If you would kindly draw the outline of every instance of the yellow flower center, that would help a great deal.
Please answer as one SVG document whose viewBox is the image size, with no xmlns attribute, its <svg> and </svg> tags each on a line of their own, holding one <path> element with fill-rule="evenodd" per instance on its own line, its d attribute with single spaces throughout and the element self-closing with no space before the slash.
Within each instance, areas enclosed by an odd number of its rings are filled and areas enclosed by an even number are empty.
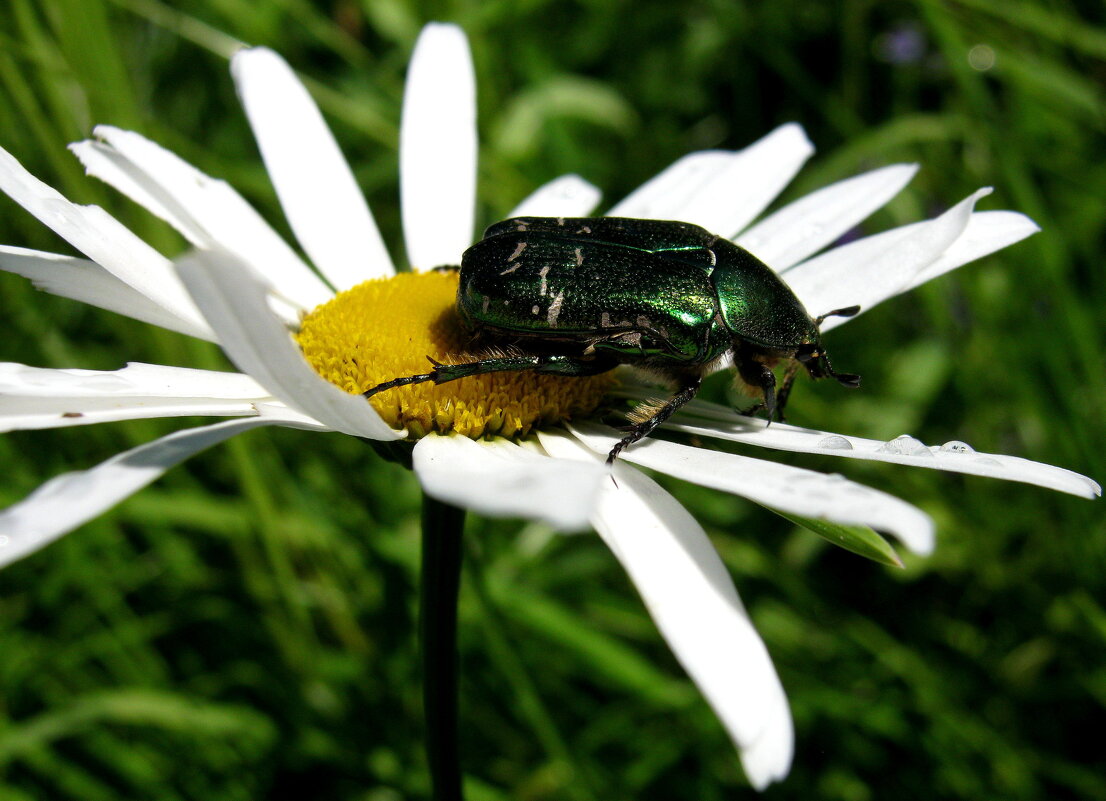
<svg viewBox="0 0 1106 801">
<path fill-rule="evenodd" d="M 471 337 L 463 328 L 455 312 L 458 272 L 402 273 L 391 278 L 370 280 L 345 291 L 305 316 L 296 339 L 309 363 L 322 377 L 349 393 L 360 394 L 372 386 L 400 377 L 428 373 L 432 367 L 428 357 L 446 364 L 467 363 L 488 355 L 466 351 Z M 379 393 L 368 400 L 390 426 L 406 428 L 413 439 L 431 432 L 454 432 L 468 437 L 525 435 L 533 428 L 593 412 L 614 382 L 612 373 L 589 377 L 562 377 L 515 371 L 471 376 L 436 386 L 430 381 L 398 387 Z"/>
</svg>

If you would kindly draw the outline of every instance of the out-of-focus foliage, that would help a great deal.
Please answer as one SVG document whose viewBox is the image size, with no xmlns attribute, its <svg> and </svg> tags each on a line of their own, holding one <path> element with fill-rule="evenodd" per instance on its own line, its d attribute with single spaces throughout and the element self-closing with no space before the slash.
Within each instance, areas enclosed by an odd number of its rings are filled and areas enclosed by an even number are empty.
<svg viewBox="0 0 1106 801">
<path fill-rule="evenodd" d="M 284 226 L 225 69 L 236 41 L 273 46 L 306 76 L 356 170 L 386 236 L 400 253 L 395 152 L 404 67 L 420 25 L 434 18 L 460 22 L 471 36 L 480 83 L 482 223 L 495 219 L 545 179 L 579 172 L 616 199 L 690 149 L 743 146 L 785 120 L 801 121 L 820 150 L 786 197 L 877 165 L 918 160 L 924 167 L 908 190 L 864 226 L 871 231 L 933 214 L 983 184 L 997 187 L 982 207 L 1021 209 L 1041 223 L 1044 233 L 885 306 L 831 336 L 836 364 L 865 376 L 860 393 L 802 383 L 789 408 L 793 421 L 876 438 L 910 432 L 933 444 L 953 438 L 1106 477 L 1102 256 L 1106 215 L 1106 32 L 1101 4 L 1063 0 L 863 2 L 406 2 L 402 0 L 8 0 L 0 6 L 0 143 L 72 199 L 101 204 L 169 255 L 184 245 L 166 226 L 84 176 L 64 147 L 100 121 L 137 129 L 240 188 L 276 224 Z M 276 430 L 251 433 L 189 463 L 108 515 L 0 575 L 0 797 L 12 801 L 329 799 L 385 800 L 426 796 L 414 624 L 418 493 L 414 479 L 352 438 Z M 1106 712 L 1103 506 L 1020 485 L 785 454 L 779 458 L 855 477 L 915 501 L 939 521 L 936 556 L 896 571 L 844 553 L 773 515 L 725 495 L 669 482 L 715 538 L 779 667 L 796 715 L 798 747 L 793 775 L 768 798 L 1106 798 L 1106 758 L 1096 733 Z M 624 576 L 596 537 L 559 538 L 536 526 L 471 519 L 461 613 L 463 752 L 471 800 L 732 798 L 747 790 L 728 738 L 660 641 Z M 208 346 L 34 291 L 20 278 L 2 275 L 0 358 L 37 365 L 113 369 L 127 359 L 221 368 L 224 358 Z M 56 473 L 85 466 L 191 421 L 153 421 L 4 436 L 1 502 L 10 504 Z M 0 242 L 69 251 L 6 198 L 0 202 Z M 724 378 L 706 394 L 725 401 Z"/>
</svg>

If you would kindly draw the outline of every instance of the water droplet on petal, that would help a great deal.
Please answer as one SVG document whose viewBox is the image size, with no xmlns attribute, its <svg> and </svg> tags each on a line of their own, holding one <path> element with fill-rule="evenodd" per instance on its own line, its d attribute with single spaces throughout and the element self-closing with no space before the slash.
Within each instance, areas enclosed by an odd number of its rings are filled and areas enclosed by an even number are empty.
<svg viewBox="0 0 1106 801">
<path fill-rule="evenodd" d="M 1002 467 L 1003 465 L 997 460 L 991 457 L 983 456 L 984 457 L 979 457 L 972 460 L 973 463 L 983 465 L 995 467 Z"/>
<path fill-rule="evenodd" d="M 929 449 L 920 441 L 909 435 L 905 434 L 886 442 L 876 451 L 900 455 L 925 456 L 933 456 Z"/>
<path fill-rule="evenodd" d="M 839 435 L 831 435 L 824 438 L 817 443 L 817 447 L 838 450 L 849 450 L 853 449 L 852 443 L 844 437 Z"/>
<path fill-rule="evenodd" d="M 975 452 L 973 448 L 965 442 L 954 440 L 947 442 L 940 446 L 940 452 L 944 453 L 967 454 L 971 454 Z"/>
</svg>

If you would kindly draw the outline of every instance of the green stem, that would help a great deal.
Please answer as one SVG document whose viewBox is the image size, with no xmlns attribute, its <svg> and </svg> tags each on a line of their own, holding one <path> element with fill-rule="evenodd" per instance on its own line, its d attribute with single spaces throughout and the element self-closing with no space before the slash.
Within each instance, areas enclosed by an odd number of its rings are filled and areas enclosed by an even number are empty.
<svg viewBox="0 0 1106 801">
<path fill-rule="evenodd" d="M 458 749 L 458 701 L 456 640 L 457 604 L 460 579 L 464 510 L 438 501 L 424 494 L 422 513 L 422 552 L 420 598 L 420 639 L 423 670 L 423 692 L 427 755 L 434 801 L 463 801 L 462 780 Z"/>
</svg>

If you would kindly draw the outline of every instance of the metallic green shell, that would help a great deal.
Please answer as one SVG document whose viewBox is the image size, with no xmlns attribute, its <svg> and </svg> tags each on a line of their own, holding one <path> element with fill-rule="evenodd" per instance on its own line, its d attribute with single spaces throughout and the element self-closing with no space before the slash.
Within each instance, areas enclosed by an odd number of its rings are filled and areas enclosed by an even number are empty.
<svg viewBox="0 0 1106 801">
<path fill-rule="evenodd" d="M 711 275 L 727 327 L 738 337 L 767 348 L 790 350 L 802 344 L 811 344 L 820 340 L 817 326 L 800 301 L 778 275 L 751 253 L 730 241 L 721 238 L 711 246 L 717 258 L 717 265 Z"/>
<path fill-rule="evenodd" d="M 597 218 L 515 218 L 495 224 L 463 255 L 457 308 L 470 325 L 520 339 L 581 342 L 616 354 L 624 361 L 645 360 L 692 365 L 705 364 L 732 349 L 735 337 L 769 348 L 786 350 L 817 337 L 817 328 L 796 297 L 770 269 L 745 250 L 690 223 L 601 217 Z"/>
</svg>

